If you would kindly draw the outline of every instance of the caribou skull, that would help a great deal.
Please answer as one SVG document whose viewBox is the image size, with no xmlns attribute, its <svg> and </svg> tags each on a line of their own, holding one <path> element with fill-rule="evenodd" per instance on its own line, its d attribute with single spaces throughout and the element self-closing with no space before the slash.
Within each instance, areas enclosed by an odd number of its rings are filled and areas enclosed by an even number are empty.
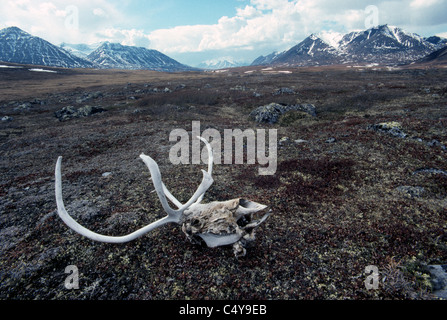
<svg viewBox="0 0 447 320">
<path fill-rule="evenodd" d="M 205 193 L 213 183 L 212 175 L 213 153 L 211 146 L 205 139 L 198 137 L 206 144 L 209 156 L 208 171 L 203 171 L 203 179 L 193 196 L 184 204 L 180 203 L 171 193 L 163 183 L 158 165 L 151 157 L 141 154 L 140 157 L 150 170 L 152 181 L 163 208 L 167 212 L 167 216 L 125 236 L 107 236 L 96 233 L 84 227 L 74 220 L 66 211 L 62 196 L 61 167 L 62 157 L 58 158 L 55 171 L 55 190 L 58 215 L 68 226 L 81 235 L 96 241 L 110 243 L 122 243 L 131 241 L 167 223 L 176 223 L 182 225 L 182 229 L 188 239 L 195 243 L 205 242 L 208 247 L 213 247 L 232 245 L 236 257 L 244 256 L 246 252 L 245 247 L 254 240 L 256 228 L 267 219 L 271 212 L 267 212 L 260 220 L 254 220 L 254 214 L 267 209 L 265 205 L 243 199 L 237 199 L 220 202 L 216 201 L 205 204 L 201 203 Z M 168 198 L 178 209 L 173 209 L 168 205 Z"/>
</svg>

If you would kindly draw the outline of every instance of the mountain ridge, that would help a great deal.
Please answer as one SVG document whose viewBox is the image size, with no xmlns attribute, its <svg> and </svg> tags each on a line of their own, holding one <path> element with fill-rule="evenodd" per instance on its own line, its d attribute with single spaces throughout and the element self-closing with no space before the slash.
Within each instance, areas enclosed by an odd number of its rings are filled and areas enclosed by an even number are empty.
<svg viewBox="0 0 447 320">
<path fill-rule="evenodd" d="M 344 34 L 323 31 L 317 34 L 312 34 L 291 48 L 282 52 L 274 52 L 265 56 L 259 56 L 249 65 L 286 66 L 311 66 L 362 63 L 374 63 L 392 65 L 401 65 L 419 61 L 435 51 L 447 46 L 447 39 L 436 36 L 424 38 L 414 33 L 407 32 L 400 28 L 386 24 L 365 30 L 355 31 Z M 16 27 L 9 27 L 0 30 L 0 61 L 16 63 L 69 68 L 108 68 L 133 70 L 142 69 L 167 72 L 208 70 L 238 67 L 248 64 L 237 63 L 229 58 L 223 58 L 205 61 L 195 68 L 181 63 L 156 50 L 133 46 L 127 46 L 117 43 L 103 42 L 92 45 L 63 43 L 58 47 L 43 39 L 32 35 Z"/>
<path fill-rule="evenodd" d="M 87 59 L 91 61 L 100 68 L 105 68 L 133 70 L 143 69 L 169 72 L 195 70 L 194 68 L 184 65 L 156 50 L 144 48 L 145 47 L 126 46 L 118 43 L 104 42 L 95 50 L 88 55 Z"/>
<path fill-rule="evenodd" d="M 269 55 L 256 58 L 251 65 L 301 66 L 326 65 L 356 63 L 377 63 L 394 65 L 411 63 L 426 56 L 436 50 L 447 44 L 447 40 L 439 37 L 434 37 L 424 38 L 416 34 L 407 32 L 400 28 L 386 24 L 365 30 L 351 32 L 344 35 L 336 34 L 332 38 L 327 36 L 316 34 L 312 34 L 296 45 L 289 49 L 281 53 L 273 53 Z"/>
<path fill-rule="evenodd" d="M 32 35 L 24 31 L 17 27 L 9 27 L 0 30 L 0 61 L 23 64 L 38 65 L 50 67 L 77 68 L 103 68 L 126 69 L 131 70 L 142 69 L 166 72 L 190 71 L 199 69 L 190 67 L 179 62 L 156 50 L 141 47 L 125 46 L 117 43 L 103 42 L 94 50 L 95 45 L 90 46 L 85 44 L 71 45 L 63 43 L 59 46 L 54 45 L 43 39 Z"/>
<path fill-rule="evenodd" d="M 0 30 L 0 60 L 6 62 L 12 62 L 16 63 L 38 65 L 71 68 L 90 68 L 95 66 L 92 63 L 84 59 L 75 56 L 43 39 L 34 36 L 16 27 L 9 27 Z"/>
</svg>

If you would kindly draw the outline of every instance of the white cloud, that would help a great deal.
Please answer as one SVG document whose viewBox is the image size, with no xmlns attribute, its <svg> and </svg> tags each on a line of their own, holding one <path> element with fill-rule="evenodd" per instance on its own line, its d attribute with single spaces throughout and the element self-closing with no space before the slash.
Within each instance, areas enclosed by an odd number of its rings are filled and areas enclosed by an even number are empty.
<svg viewBox="0 0 447 320">
<path fill-rule="evenodd" d="M 108 0 L 79 0 L 71 3 L 63 0 L 12 0 L 8 1 L 3 1 L 0 5 L 0 27 L 16 26 L 24 30 L 49 41 L 56 44 L 63 42 L 93 42 L 98 41 L 93 30 L 99 30 L 112 27 L 114 23 L 118 23 L 125 20 L 123 15 Z M 69 25 L 75 25 L 77 28 L 70 28 Z M 66 23 L 69 19 L 70 23 Z"/>
<path fill-rule="evenodd" d="M 148 47 L 150 43 L 148 37 L 143 30 L 131 29 L 126 29 L 108 28 L 98 32 L 94 35 L 103 41 L 117 42 L 123 45 L 144 47 Z"/>
<path fill-rule="evenodd" d="M 243 8 L 238 8 L 236 9 L 237 13 L 237 16 L 245 18 L 251 18 L 258 17 L 262 15 L 262 12 L 261 12 L 254 7 L 252 6 L 246 5 L 246 7 L 242 9 Z"/>
<path fill-rule="evenodd" d="M 416 8 L 429 7 L 431 6 L 439 3 L 443 1 L 441 0 L 414 0 L 410 3 L 410 7 Z"/>
<path fill-rule="evenodd" d="M 290 33 L 291 30 L 297 30 L 293 33 L 301 33 L 297 27 L 297 15 L 293 2 L 281 1 L 283 7 L 277 1 L 253 0 L 251 5 L 247 5 L 243 8 L 238 8 L 235 17 L 229 17 L 225 16 L 219 19 L 215 25 L 199 25 L 181 26 L 169 29 L 164 29 L 156 30 L 150 33 L 149 38 L 151 41 L 151 45 L 161 51 L 168 52 L 198 52 L 208 50 L 216 50 L 229 48 L 242 49 L 248 49 L 266 42 L 273 44 L 277 44 L 281 43 L 283 38 L 291 38 Z M 261 10 L 272 10 L 272 12 L 262 13 Z"/>
<path fill-rule="evenodd" d="M 279 50 L 286 49 L 300 41 L 313 32 L 319 32 L 327 26 L 348 26 L 348 28 L 360 28 L 364 23 L 364 7 L 358 10 L 340 11 L 328 10 L 320 4 L 325 1 L 296 0 L 292 1 L 282 0 L 251 0 L 250 5 L 237 9 L 235 17 L 222 17 L 215 25 L 199 25 L 181 26 L 169 29 L 162 29 L 153 31 L 149 35 L 151 46 L 166 53 L 185 52 L 199 52 L 209 50 L 219 50 L 231 48 L 236 49 L 249 49 L 255 47 L 275 48 Z"/>
<path fill-rule="evenodd" d="M 96 8 L 94 9 L 93 10 L 93 14 L 96 16 L 102 17 L 106 17 L 108 16 L 106 12 L 101 8 Z"/>
</svg>

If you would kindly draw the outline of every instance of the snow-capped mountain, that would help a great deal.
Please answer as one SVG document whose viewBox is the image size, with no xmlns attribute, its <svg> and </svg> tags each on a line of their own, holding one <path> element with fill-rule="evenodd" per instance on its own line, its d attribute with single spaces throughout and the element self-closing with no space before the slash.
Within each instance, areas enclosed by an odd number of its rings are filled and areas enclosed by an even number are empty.
<svg viewBox="0 0 447 320">
<path fill-rule="evenodd" d="M 158 51 L 140 47 L 126 46 L 116 43 L 104 42 L 101 46 L 87 56 L 86 58 L 101 68 L 112 69 L 124 69 L 133 70 L 142 69 L 169 72 L 193 70 L 193 68 L 182 64 Z"/>
<path fill-rule="evenodd" d="M 49 66 L 71 68 L 88 68 L 93 66 L 92 63 L 84 59 L 77 57 L 62 49 L 38 37 L 33 36 L 26 32 L 16 27 L 11 27 L 0 30 L 0 61 L 28 64 Z"/>
<path fill-rule="evenodd" d="M 339 63 L 340 59 L 337 49 L 324 41 L 316 35 L 312 34 L 300 43 L 297 45 L 279 55 L 276 56 L 272 62 L 276 64 L 299 66 L 320 65 L 325 65 Z"/>
<path fill-rule="evenodd" d="M 273 63 L 276 59 L 279 56 L 286 52 L 287 51 L 279 52 L 276 51 L 266 56 L 261 56 L 257 58 L 253 61 L 251 65 L 268 65 Z"/>
<path fill-rule="evenodd" d="M 413 33 L 408 33 L 397 27 L 383 25 L 361 32 L 357 32 L 353 34 L 349 34 L 350 41 L 345 41 L 340 47 L 341 51 L 356 62 L 396 64 L 403 63 L 408 63 L 416 60 L 429 54 L 435 50 L 435 46 L 428 42 L 418 35 Z"/>
<path fill-rule="evenodd" d="M 60 46 L 63 49 L 78 57 L 85 59 L 86 59 L 88 55 L 97 49 L 102 43 L 97 43 L 89 45 L 90 44 L 75 44 L 61 43 Z"/>
<path fill-rule="evenodd" d="M 205 61 L 199 64 L 197 67 L 201 69 L 212 70 L 224 69 L 229 68 L 240 67 L 246 65 L 245 63 L 238 61 L 235 60 L 231 57 L 223 57 L 221 58 L 213 59 Z"/>
<path fill-rule="evenodd" d="M 298 66 L 327 65 L 337 64 L 356 63 L 402 64 L 411 62 L 426 56 L 440 47 L 446 39 L 438 38 L 433 38 L 428 41 L 416 34 L 406 32 L 400 28 L 386 25 L 374 27 L 364 31 L 356 31 L 344 35 L 333 33 L 327 33 L 313 34 L 294 47 L 278 55 L 270 55 L 270 61 L 262 57 L 255 60 L 251 65 L 267 65 Z"/>
</svg>

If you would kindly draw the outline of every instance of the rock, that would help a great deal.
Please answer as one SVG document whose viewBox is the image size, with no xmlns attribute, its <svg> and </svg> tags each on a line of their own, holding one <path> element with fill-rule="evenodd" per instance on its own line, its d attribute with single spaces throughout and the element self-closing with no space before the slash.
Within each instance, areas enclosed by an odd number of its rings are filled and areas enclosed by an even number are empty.
<svg viewBox="0 0 447 320">
<path fill-rule="evenodd" d="M 284 87 L 277 89 L 273 94 L 274 96 L 278 95 L 287 94 L 295 94 L 295 91 L 292 89 L 285 87 Z"/>
<path fill-rule="evenodd" d="M 1 118 L 1 121 L 8 122 L 12 121 L 13 119 L 13 118 L 9 116 L 5 116 Z"/>
<path fill-rule="evenodd" d="M 26 111 L 30 109 L 31 109 L 32 105 L 30 102 L 26 102 L 22 104 L 21 104 L 15 108 L 13 109 L 16 111 Z"/>
<path fill-rule="evenodd" d="M 447 265 L 428 265 L 428 270 L 431 275 L 431 281 L 433 288 L 433 294 L 442 299 L 447 299 Z"/>
<path fill-rule="evenodd" d="M 68 107 L 63 107 L 62 109 L 55 112 L 55 116 L 61 121 L 65 121 L 70 119 L 74 117 L 76 117 L 76 109 L 72 106 L 66 106 Z"/>
<path fill-rule="evenodd" d="M 446 171 L 434 168 L 421 168 L 423 169 L 419 169 L 413 172 L 413 174 L 425 173 L 430 174 L 438 174 L 447 175 L 447 173 Z"/>
<path fill-rule="evenodd" d="M 425 188 L 416 186 L 400 186 L 395 189 L 405 195 L 405 197 L 410 198 L 417 198 L 423 196 L 425 192 Z"/>
<path fill-rule="evenodd" d="M 62 109 L 55 112 L 55 116 L 61 121 L 65 121 L 69 120 L 73 118 L 86 117 L 97 113 L 101 113 L 106 111 L 105 109 L 99 106 L 89 106 L 87 105 L 78 109 L 77 109 L 72 106 L 63 107 Z"/>
<path fill-rule="evenodd" d="M 258 107 L 250 113 L 250 118 L 259 123 L 266 123 L 273 124 L 277 123 L 280 117 L 285 113 L 291 111 L 303 111 L 314 117 L 316 116 L 316 110 L 314 105 L 308 104 L 290 105 L 286 105 L 275 103 L 271 103 L 271 104 Z"/>
<path fill-rule="evenodd" d="M 101 113 L 106 111 L 106 110 L 99 106 L 91 106 L 87 105 L 78 109 L 78 116 L 82 117 L 86 117 L 97 113 Z"/>
<path fill-rule="evenodd" d="M 236 86 L 229 89 L 232 91 L 245 91 L 248 89 L 244 86 L 240 85 L 236 85 Z"/>
<path fill-rule="evenodd" d="M 290 142 L 290 138 L 288 137 L 284 137 L 280 139 L 279 142 L 280 145 Z"/>
<path fill-rule="evenodd" d="M 375 131 L 386 133 L 396 137 L 402 138 L 406 138 L 408 136 L 402 130 L 401 124 L 398 122 L 393 121 L 391 122 L 385 122 L 369 126 L 369 129 L 371 129 Z"/>
<path fill-rule="evenodd" d="M 326 143 L 335 143 L 336 141 L 336 139 L 332 137 L 328 139 L 327 138 Z"/>
<path fill-rule="evenodd" d="M 96 99 L 103 97 L 103 93 L 99 91 L 95 92 L 93 92 L 85 94 L 77 99 L 76 98 L 76 102 L 80 104 L 85 102 L 89 100 Z"/>
<path fill-rule="evenodd" d="M 31 101 L 30 102 L 31 104 L 44 105 L 46 104 L 46 101 L 36 98 Z"/>
</svg>

